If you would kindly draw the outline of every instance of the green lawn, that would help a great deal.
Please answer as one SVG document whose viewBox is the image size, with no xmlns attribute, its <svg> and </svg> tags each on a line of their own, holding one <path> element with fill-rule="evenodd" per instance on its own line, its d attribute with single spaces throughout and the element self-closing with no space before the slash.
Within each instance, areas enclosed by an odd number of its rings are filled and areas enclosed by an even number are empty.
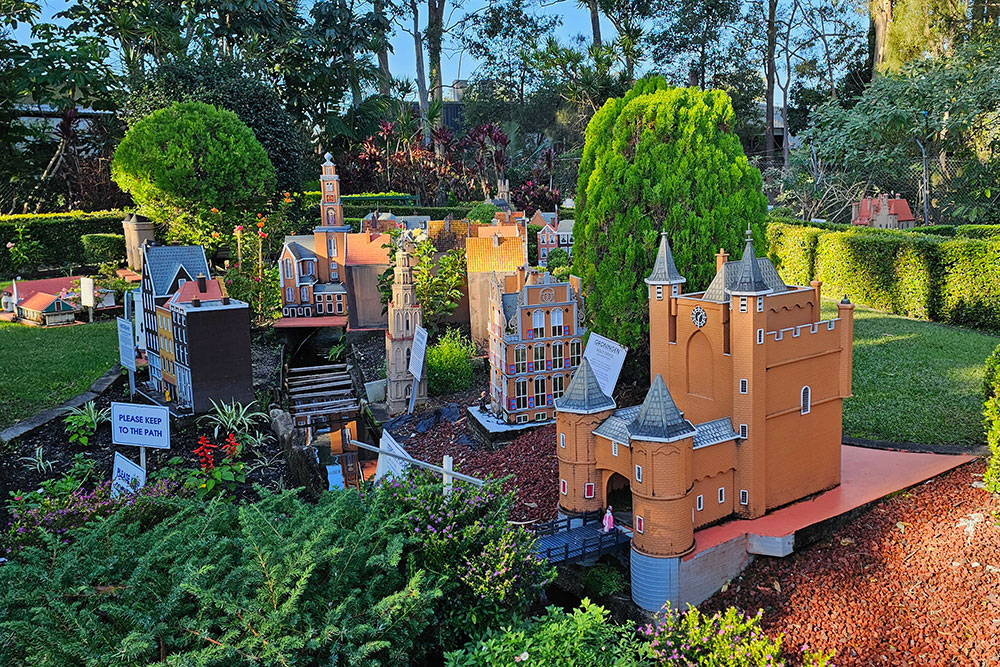
<svg viewBox="0 0 1000 667">
<path fill-rule="evenodd" d="M 891 315 L 857 305 L 855 314 L 853 397 L 844 403 L 844 435 L 868 439 L 951 445 L 966 447 L 981 444 L 985 441 L 981 423 L 983 366 L 986 358 L 998 344 L 998 338 L 975 331 Z M 836 317 L 836 301 L 823 301 L 824 317 Z"/>
<path fill-rule="evenodd" d="M 116 321 L 112 320 L 79 326 L 59 327 L 47 329 L 0 322 L 0 428 L 4 428 L 39 411 L 56 405 L 84 391 L 118 360 Z"/>
</svg>

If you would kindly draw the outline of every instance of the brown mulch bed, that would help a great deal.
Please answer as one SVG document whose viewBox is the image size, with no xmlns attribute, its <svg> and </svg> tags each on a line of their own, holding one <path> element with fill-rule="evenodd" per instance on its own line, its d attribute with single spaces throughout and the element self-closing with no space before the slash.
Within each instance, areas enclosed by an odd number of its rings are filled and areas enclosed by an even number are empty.
<svg viewBox="0 0 1000 667">
<path fill-rule="evenodd" d="M 555 429 L 553 425 L 543 426 L 523 434 L 510 443 L 492 452 L 474 442 L 468 432 L 466 422 L 470 418 L 466 416 L 453 423 L 441 422 L 426 432 L 413 435 L 401 443 L 410 455 L 420 460 L 440 465 L 445 453 L 453 457 L 456 471 L 476 477 L 497 479 L 513 475 L 503 484 L 507 490 L 516 487 L 515 499 L 510 518 L 515 521 L 547 520 L 555 518 L 558 500 L 558 490 L 555 481 L 558 477 L 558 466 L 555 454 Z"/>
<path fill-rule="evenodd" d="M 832 538 L 784 558 L 758 558 L 725 590 L 702 605 L 703 610 L 720 610 L 732 605 L 750 613 L 763 608 L 765 629 L 772 635 L 783 632 L 788 650 L 797 651 L 805 644 L 814 649 L 836 650 L 836 665 L 1000 665 L 1000 529 L 997 525 L 1000 499 L 972 485 L 981 481 L 985 463 L 980 459 L 887 500 L 835 533 Z"/>
</svg>

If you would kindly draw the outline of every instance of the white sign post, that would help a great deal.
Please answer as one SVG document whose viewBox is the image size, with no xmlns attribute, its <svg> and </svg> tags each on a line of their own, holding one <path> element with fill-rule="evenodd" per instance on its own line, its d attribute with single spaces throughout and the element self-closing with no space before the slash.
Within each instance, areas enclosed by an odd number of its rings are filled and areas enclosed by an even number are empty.
<svg viewBox="0 0 1000 667">
<path fill-rule="evenodd" d="M 93 323 L 93 309 L 95 306 L 95 288 L 94 279 L 90 277 L 80 277 L 80 295 L 81 305 L 88 308 L 88 316 L 89 322 Z"/>
<path fill-rule="evenodd" d="M 145 471 L 145 448 L 170 449 L 169 412 L 167 407 L 112 402 L 112 428 L 114 444 L 140 447 L 140 467 Z"/>
<path fill-rule="evenodd" d="M 607 396 L 612 396 L 627 354 L 627 348 L 612 340 L 592 332 L 583 356 L 589 362 L 602 391 Z"/>
<path fill-rule="evenodd" d="M 134 375 L 136 370 L 135 355 L 135 346 L 132 322 L 126 318 L 117 317 L 118 339 L 120 354 L 120 364 L 128 370 L 130 394 L 130 398 L 135 392 L 135 384 Z"/>
<path fill-rule="evenodd" d="M 427 331 L 421 326 L 417 326 L 414 333 L 413 343 L 408 370 L 414 377 L 408 409 L 408 413 L 412 414 L 415 407 L 416 396 L 418 392 L 418 386 L 422 376 L 426 354 L 427 340 Z"/>
<path fill-rule="evenodd" d="M 112 499 L 117 498 L 123 494 L 134 494 L 138 489 L 143 487 L 146 481 L 146 471 L 141 467 L 120 453 L 115 451 L 111 492 Z"/>
</svg>

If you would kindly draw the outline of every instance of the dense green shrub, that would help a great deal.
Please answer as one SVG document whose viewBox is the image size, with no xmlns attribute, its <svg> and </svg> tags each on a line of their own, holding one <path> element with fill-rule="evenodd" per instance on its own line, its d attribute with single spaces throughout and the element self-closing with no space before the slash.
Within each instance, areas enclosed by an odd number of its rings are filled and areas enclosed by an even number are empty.
<svg viewBox="0 0 1000 667">
<path fill-rule="evenodd" d="M 451 328 L 446 331 L 442 337 L 427 349 L 427 363 L 428 391 L 433 396 L 448 394 L 466 390 L 471 386 L 473 379 L 472 357 L 475 353 L 475 347 L 470 340 L 464 337 L 458 329 Z"/>
<path fill-rule="evenodd" d="M 644 356 L 648 348 L 648 287 L 643 281 L 653 268 L 661 231 L 667 231 L 678 269 L 687 278 L 686 291 L 704 289 L 715 274 L 715 254 L 720 246 L 739 254 L 749 225 L 759 243 L 763 241 L 767 201 L 762 192 L 761 173 L 747 161 L 738 136 L 730 130 L 735 118 L 731 101 L 725 92 L 669 87 L 661 76 L 642 79 L 622 98 L 609 99 L 589 122 L 578 177 L 572 274 L 581 277 L 588 315 L 596 332 L 610 336 Z"/>
<path fill-rule="evenodd" d="M 98 234 L 86 234 L 81 236 L 81 240 L 87 261 L 95 264 L 114 263 L 122 261 L 126 256 L 125 236 L 121 234 L 96 233 Z"/>
<path fill-rule="evenodd" d="M 939 248 L 943 270 L 939 308 L 939 319 L 950 323 L 993 331 L 1000 331 L 1000 237 L 989 240 L 969 239 L 953 239 L 940 244 Z"/>
<path fill-rule="evenodd" d="M 113 234 L 122 232 L 122 221 L 125 215 L 122 211 L 104 211 L 89 213 L 75 211 L 66 213 L 0 216 L 0 260 L 0 278 L 10 278 L 19 275 L 29 277 L 35 272 L 31 269 L 15 268 L 10 253 L 1 247 L 17 240 L 17 227 L 24 226 L 28 237 L 39 244 L 38 259 L 40 265 L 58 267 L 70 263 L 81 264 L 87 261 L 81 237 L 87 234 Z"/>
<path fill-rule="evenodd" d="M 477 222 L 483 224 L 489 224 L 494 218 L 499 209 L 496 205 L 488 202 L 483 202 L 473 207 L 468 213 L 468 217 L 470 221 Z"/>
<path fill-rule="evenodd" d="M 991 452 L 984 478 L 984 483 L 987 489 L 994 493 L 1000 493 L 1000 346 L 998 346 L 986 361 L 985 368 L 984 391 L 986 398 L 984 405 L 984 424 L 986 439 Z"/>
<path fill-rule="evenodd" d="M 620 593 L 626 590 L 627 586 L 623 573 L 617 568 L 606 563 L 598 563 L 586 569 L 582 577 L 583 588 L 594 597 L 603 598 Z"/>
<path fill-rule="evenodd" d="M 275 187 L 275 171 L 265 151 L 250 129 L 233 113 L 199 102 L 183 102 L 155 111 L 132 126 L 116 150 L 111 175 L 121 188 L 132 195 L 140 212 L 166 228 L 168 238 L 186 243 L 210 243 L 212 233 L 229 234 L 236 223 L 244 221 L 246 211 L 253 211 L 262 206 Z"/>
<path fill-rule="evenodd" d="M 769 252 L 776 267 L 786 282 L 799 285 L 808 285 L 815 275 L 816 247 L 821 231 L 817 228 L 790 225 L 783 222 L 779 224 L 772 221 L 768 223 L 767 232 Z"/>
<path fill-rule="evenodd" d="M 1000 236 L 1000 224 L 994 225 L 961 225 L 956 228 L 956 236 L 960 237 L 969 238 L 988 239 Z"/>
</svg>

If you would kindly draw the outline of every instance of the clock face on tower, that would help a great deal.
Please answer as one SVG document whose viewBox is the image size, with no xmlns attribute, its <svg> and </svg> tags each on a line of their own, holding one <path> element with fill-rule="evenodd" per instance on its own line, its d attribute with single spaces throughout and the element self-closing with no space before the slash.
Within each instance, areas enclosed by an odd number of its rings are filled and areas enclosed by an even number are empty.
<svg viewBox="0 0 1000 667">
<path fill-rule="evenodd" d="M 704 326 L 707 322 L 707 312 L 700 306 L 696 306 L 693 310 L 691 314 L 691 318 L 693 323 L 699 328 Z"/>
</svg>

